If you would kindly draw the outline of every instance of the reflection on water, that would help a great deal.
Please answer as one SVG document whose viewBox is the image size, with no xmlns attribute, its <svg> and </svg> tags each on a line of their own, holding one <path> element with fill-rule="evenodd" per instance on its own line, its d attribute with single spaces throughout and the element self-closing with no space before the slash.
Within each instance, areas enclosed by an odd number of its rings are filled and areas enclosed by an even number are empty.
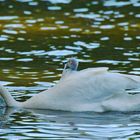
<svg viewBox="0 0 140 140">
<path fill-rule="evenodd" d="M 59 139 L 84 139 L 82 140 L 89 139 L 109 139 L 130 138 L 135 139 L 139 138 L 140 134 L 138 130 L 139 130 L 139 124 L 140 118 L 138 113 L 137 112 L 129 113 L 120 113 L 116 112 L 104 113 L 96 113 L 90 112 L 82 113 L 77 113 L 57 111 L 43 110 L 32 110 L 14 109 L 10 108 L 6 110 L 5 109 L 1 110 L 1 119 L 0 130 L 1 130 L 0 134 L 1 138 L 8 139 L 12 138 L 13 139 L 19 139 L 17 138 L 24 139 Z"/>
<path fill-rule="evenodd" d="M 54 85 L 59 79 L 61 75 L 63 67 L 63 62 L 69 57 L 73 56 L 78 57 L 80 62 L 79 69 L 83 69 L 89 67 L 93 67 L 108 66 L 113 71 L 135 74 L 140 74 L 139 62 L 140 58 L 140 36 L 139 32 L 140 28 L 140 15 L 139 11 L 140 5 L 140 0 L 127 0 L 123 1 L 113 0 L 45 0 L 41 1 L 33 0 L 14 0 L 8 1 L 4 0 L 0 0 L 0 67 L 0 83 L 7 86 L 16 99 L 22 101 L 27 99 L 31 96 Z M 64 139 L 68 138 L 71 139 L 105 139 L 109 138 L 118 139 L 130 138 L 135 139 L 139 137 L 139 113 L 131 114 L 112 113 L 106 114 L 84 113 L 75 113 L 48 111 L 39 112 L 23 110 L 13 110 L 9 115 L 3 114 L 2 118 L 7 118 L 1 121 L 3 130 L 1 128 L 0 137 L 11 140 L 11 136 L 15 139 L 33 139 L 36 137 L 39 139 L 43 138 Z M 134 117 L 134 121 L 130 119 Z M 46 112 L 46 115 L 42 115 Z"/>
</svg>

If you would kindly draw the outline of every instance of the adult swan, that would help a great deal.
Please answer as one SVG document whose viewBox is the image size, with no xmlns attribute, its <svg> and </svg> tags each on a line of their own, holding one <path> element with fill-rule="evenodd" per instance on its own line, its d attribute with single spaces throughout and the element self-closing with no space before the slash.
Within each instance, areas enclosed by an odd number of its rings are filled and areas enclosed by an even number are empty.
<svg viewBox="0 0 140 140">
<path fill-rule="evenodd" d="M 109 111 L 140 111 L 140 76 L 129 75 L 117 73 L 109 72 L 107 67 L 99 68 L 90 68 L 83 70 L 77 72 L 78 62 L 75 58 L 70 58 L 66 64 L 61 78 L 58 84 L 53 87 L 34 96 L 24 102 L 20 102 L 16 101 L 6 89 L 2 86 L 0 86 L 0 92 L 5 101 L 7 106 L 14 107 L 32 108 L 37 109 L 52 109 L 56 110 L 75 111 L 94 111 L 98 112 Z"/>
</svg>

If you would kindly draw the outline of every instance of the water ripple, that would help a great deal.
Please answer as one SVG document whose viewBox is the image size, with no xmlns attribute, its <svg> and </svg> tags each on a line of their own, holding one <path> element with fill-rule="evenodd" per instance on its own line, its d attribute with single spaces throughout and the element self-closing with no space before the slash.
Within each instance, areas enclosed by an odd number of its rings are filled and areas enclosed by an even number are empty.
<svg viewBox="0 0 140 140">
<path fill-rule="evenodd" d="M 54 51 L 50 51 L 46 53 L 49 55 L 60 56 L 65 56 L 72 55 L 76 54 L 76 52 L 68 50 L 58 50 Z"/>
<path fill-rule="evenodd" d="M 0 20 L 9 20 L 18 19 L 18 16 L 0 16 Z"/>
<path fill-rule="evenodd" d="M 80 0 L 44 0 L 40 1 L 32 0 L 17 0 L 14 2 L 4 0 L 0 0 L 0 7 L 1 11 L 0 20 L 0 83 L 6 87 L 17 100 L 24 101 L 34 95 L 55 85 L 60 79 L 64 65 L 63 62 L 66 62 L 67 57 L 75 57 L 80 61 L 78 70 L 79 70 L 91 67 L 109 67 L 112 72 L 117 72 L 134 74 L 139 75 L 140 73 L 139 63 L 140 59 L 140 42 L 139 44 L 140 36 L 139 32 L 140 26 L 139 20 L 140 16 L 139 12 L 140 2 L 139 0 L 120 1 L 114 0 L 96 0 L 92 1 Z M 115 112 L 102 113 L 86 112 L 66 112 L 46 110 L 33 110 L 5 108 L 0 108 L 0 139 L 7 139 L 59 139 L 65 140 L 108 139 L 116 140 L 121 139 L 139 139 L 140 133 L 139 118 L 139 112 L 129 112 L 125 113 Z"/>
</svg>

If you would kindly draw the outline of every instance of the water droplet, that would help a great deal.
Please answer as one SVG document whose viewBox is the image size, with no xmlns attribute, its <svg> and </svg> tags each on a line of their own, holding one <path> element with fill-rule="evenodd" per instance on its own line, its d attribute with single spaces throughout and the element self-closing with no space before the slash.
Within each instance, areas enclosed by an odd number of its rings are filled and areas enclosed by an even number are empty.
<svg viewBox="0 0 140 140">
<path fill-rule="evenodd" d="M 136 18 L 140 18 L 140 14 L 136 14 L 135 16 Z"/>
<path fill-rule="evenodd" d="M 38 4 L 38 2 L 29 2 L 29 5 L 32 6 L 37 6 Z"/>
<path fill-rule="evenodd" d="M 17 61 L 28 62 L 33 61 L 33 59 L 31 58 L 23 58 L 21 59 L 17 59 Z"/>
<path fill-rule="evenodd" d="M 57 30 L 57 27 L 42 27 L 39 29 L 44 30 Z"/>
<path fill-rule="evenodd" d="M 30 11 L 24 11 L 24 14 L 27 15 L 31 15 L 33 13 Z"/>
<path fill-rule="evenodd" d="M 14 58 L 2 58 L 1 56 L 0 61 L 5 61 L 14 60 Z"/>
<path fill-rule="evenodd" d="M 46 8 L 49 10 L 59 10 L 63 9 L 59 6 L 50 6 Z"/>
<path fill-rule="evenodd" d="M 9 39 L 5 37 L 0 37 L 0 41 L 7 41 Z"/>
<path fill-rule="evenodd" d="M 3 31 L 4 33 L 13 34 L 18 34 L 18 32 L 14 30 L 4 29 Z"/>
<path fill-rule="evenodd" d="M 64 21 L 55 21 L 55 24 L 64 24 Z"/>
<path fill-rule="evenodd" d="M 126 41 L 129 41 L 133 39 L 130 37 L 124 37 L 125 42 Z"/>
<path fill-rule="evenodd" d="M 25 28 L 23 24 L 7 24 L 3 27 L 8 28 Z"/>
<path fill-rule="evenodd" d="M 24 22 L 28 23 L 33 24 L 37 22 L 36 20 L 27 20 Z"/>
<path fill-rule="evenodd" d="M 77 12 L 87 12 L 88 10 L 88 8 L 77 8 L 79 9 L 75 9 L 72 11 Z"/>
<path fill-rule="evenodd" d="M 49 55 L 51 55 L 54 56 L 52 55 L 57 56 L 66 56 L 76 54 L 76 52 L 68 50 L 53 50 L 55 51 L 50 51 L 46 53 Z"/>
<path fill-rule="evenodd" d="M 18 19 L 18 16 L 0 16 L 0 20 L 9 20 Z"/>
<path fill-rule="evenodd" d="M 73 32 L 74 31 L 75 32 L 79 32 L 83 30 L 80 28 L 71 28 L 70 31 Z"/>
<path fill-rule="evenodd" d="M 140 36 L 136 36 L 136 39 L 140 39 Z"/>
<path fill-rule="evenodd" d="M 100 26 L 100 29 L 111 29 L 115 28 L 115 25 L 104 25 Z"/>
<path fill-rule="evenodd" d="M 109 37 L 103 37 L 99 40 L 106 41 L 104 40 L 109 40 Z"/>
</svg>

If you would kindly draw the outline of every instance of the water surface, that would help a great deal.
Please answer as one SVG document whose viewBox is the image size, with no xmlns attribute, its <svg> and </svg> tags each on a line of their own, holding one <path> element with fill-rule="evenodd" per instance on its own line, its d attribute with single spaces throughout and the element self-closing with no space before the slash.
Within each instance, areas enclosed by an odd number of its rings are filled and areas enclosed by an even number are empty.
<svg viewBox="0 0 140 140">
<path fill-rule="evenodd" d="M 140 15 L 139 11 L 140 5 L 140 0 L 126 0 L 124 1 L 110 0 L 43 0 L 39 1 L 35 0 L 0 0 L 0 68 L 0 84 L 5 85 L 16 99 L 20 101 L 24 101 L 34 95 L 41 91 L 49 88 L 59 81 L 63 68 L 63 62 L 69 57 L 76 57 L 80 60 L 79 70 L 90 67 L 109 67 L 111 71 L 140 75 L 140 69 Z M 26 139 L 77 139 L 81 140 L 92 139 L 112 139 L 116 140 L 125 139 L 139 139 L 140 135 L 140 117 L 139 112 L 125 113 L 114 112 L 104 113 L 85 112 L 77 113 L 45 110 L 41 111 L 37 110 L 32 110 L 1 108 L 0 134 L 0 138 L 5 140 Z"/>
</svg>

